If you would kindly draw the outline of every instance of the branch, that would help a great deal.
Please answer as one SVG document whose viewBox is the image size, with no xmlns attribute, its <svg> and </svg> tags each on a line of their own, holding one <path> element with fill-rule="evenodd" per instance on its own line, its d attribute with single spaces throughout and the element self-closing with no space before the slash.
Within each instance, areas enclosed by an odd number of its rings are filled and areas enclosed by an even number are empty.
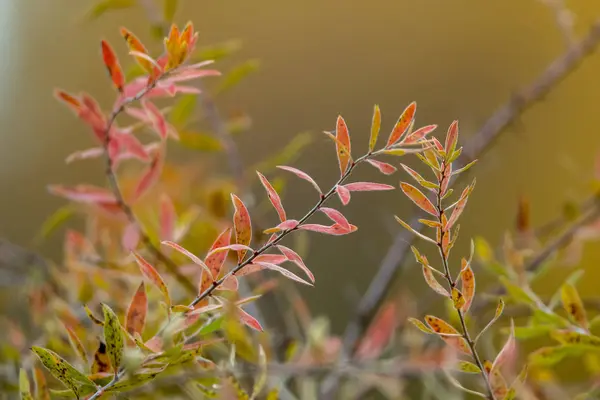
<svg viewBox="0 0 600 400">
<path fill-rule="evenodd" d="M 562 55 L 553 61 L 539 77 L 523 89 L 496 111 L 466 145 L 462 155 L 457 162 L 457 169 L 482 156 L 513 121 L 527 109 L 546 95 L 566 77 L 575 70 L 584 57 L 596 50 L 600 42 L 600 21 L 596 21 L 592 26 L 589 32 L 583 39 L 573 45 Z M 359 304 L 345 331 L 343 339 L 342 358 L 351 356 L 360 338 L 364 333 L 383 298 L 393 283 L 393 278 L 409 249 L 414 237 L 411 233 L 404 231 L 396 236 L 392 245 L 388 250 L 376 274 Z M 417 221 L 423 217 L 419 214 L 410 218 L 410 225 L 419 232 L 423 228 Z"/>
</svg>

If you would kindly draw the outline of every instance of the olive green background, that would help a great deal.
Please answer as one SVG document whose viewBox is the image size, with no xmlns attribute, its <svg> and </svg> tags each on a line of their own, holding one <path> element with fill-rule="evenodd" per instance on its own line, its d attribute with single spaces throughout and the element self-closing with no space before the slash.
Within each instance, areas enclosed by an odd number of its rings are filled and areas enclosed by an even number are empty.
<svg viewBox="0 0 600 400">
<path fill-rule="evenodd" d="M 417 126 L 436 123 L 443 131 L 453 119 L 459 119 L 463 143 L 485 122 L 487 117 L 519 88 L 536 78 L 548 63 L 567 49 L 551 10 L 536 0 L 432 0 L 428 1 L 382 0 L 361 1 L 307 0 L 297 2 L 221 0 L 217 1 L 184 0 L 175 18 L 180 24 L 192 19 L 200 33 L 200 45 L 240 38 L 245 44 L 237 59 L 254 58 L 261 60 L 261 70 L 218 101 L 224 112 L 244 107 L 253 118 L 253 128 L 238 139 L 244 163 L 251 164 L 284 147 L 298 131 L 315 131 L 315 143 L 295 165 L 314 175 L 324 188 L 334 181 L 337 170 L 332 144 L 318 132 L 333 128 L 336 116 L 341 112 L 350 126 L 355 154 L 366 147 L 373 103 L 382 105 L 384 131 L 388 131 L 409 101 L 418 101 Z M 6 0 L 0 3 L 0 164 L 0 236 L 27 247 L 43 220 L 64 201 L 46 193 L 47 183 L 101 182 L 102 165 L 92 160 L 69 166 L 63 162 L 67 154 L 93 145 L 88 129 L 52 97 L 53 87 L 92 93 L 108 109 L 114 95 L 99 56 L 99 39 L 108 38 L 124 57 L 118 30 L 122 24 L 149 41 L 148 21 L 139 9 L 113 13 L 90 23 L 82 17 L 93 2 L 80 0 Z M 473 171 L 479 181 L 462 221 L 463 251 L 470 235 L 480 234 L 497 244 L 505 231 L 513 228 L 518 197 L 522 194 L 531 198 L 533 224 L 539 224 L 558 214 L 566 200 L 585 198 L 591 188 L 594 160 L 600 149 L 600 54 L 594 54 L 544 99 L 521 116 Z M 303 291 L 316 312 L 329 314 L 338 328 L 376 270 L 398 227 L 392 215 L 407 216 L 412 209 L 399 190 L 391 193 L 358 193 L 343 211 L 360 230 L 349 237 L 313 236 L 308 264 L 316 272 L 317 287 Z M 288 189 L 284 202 L 291 216 L 302 216 L 316 198 L 309 185 L 301 181 Z M 566 2 L 576 16 L 576 35 L 584 35 L 596 16 L 600 19 L 600 3 L 582 0 Z M 597 286 L 599 253 L 588 245 L 584 261 L 590 275 L 579 284 L 584 295 L 598 294 Z M 377 179 L 397 186 L 401 174 L 386 178 L 365 167 L 356 179 Z M 43 247 L 46 255 L 56 257 L 60 254 L 59 239 Z M 183 152 L 180 158 L 190 160 L 203 154 Z M 415 165 L 415 157 L 403 161 Z M 420 279 L 412 288 L 422 288 Z"/>
</svg>

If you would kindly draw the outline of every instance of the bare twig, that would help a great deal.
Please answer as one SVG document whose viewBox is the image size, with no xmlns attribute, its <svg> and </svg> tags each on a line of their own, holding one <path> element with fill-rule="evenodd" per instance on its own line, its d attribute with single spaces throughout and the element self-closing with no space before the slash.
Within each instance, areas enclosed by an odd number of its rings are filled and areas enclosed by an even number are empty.
<svg viewBox="0 0 600 400">
<path fill-rule="evenodd" d="M 505 130 L 526 108 L 530 107 L 546 95 L 567 76 L 575 70 L 584 57 L 596 50 L 600 42 L 600 21 L 596 21 L 592 26 L 585 37 L 571 46 L 565 53 L 550 63 L 540 76 L 514 96 L 494 113 L 474 136 L 466 144 L 462 155 L 457 162 L 457 168 L 460 168 L 473 160 L 482 156 Z M 393 279 L 406 255 L 415 236 L 405 230 L 397 235 L 384 258 L 376 274 L 359 304 L 344 333 L 342 359 L 351 357 L 360 338 L 368 326 L 378 307 L 394 281 Z M 410 225 L 419 232 L 422 228 L 418 221 L 422 216 L 417 214 L 409 220 Z"/>
</svg>

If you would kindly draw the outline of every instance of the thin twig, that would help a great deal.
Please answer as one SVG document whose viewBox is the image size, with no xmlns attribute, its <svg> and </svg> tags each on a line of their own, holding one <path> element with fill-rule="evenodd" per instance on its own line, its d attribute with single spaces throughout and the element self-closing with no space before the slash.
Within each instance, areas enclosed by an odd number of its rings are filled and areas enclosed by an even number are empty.
<svg viewBox="0 0 600 400">
<path fill-rule="evenodd" d="M 473 160 L 481 157 L 512 122 L 528 108 L 544 97 L 559 83 L 575 70 L 584 57 L 596 50 L 600 41 L 600 21 L 596 21 L 583 39 L 573 45 L 562 55 L 553 61 L 539 77 L 527 86 L 494 113 L 474 136 L 466 144 L 462 155 L 457 162 L 457 168 L 460 168 Z M 387 252 L 376 274 L 360 302 L 344 333 L 342 355 L 349 356 L 353 353 L 358 342 L 366 329 L 384 297 L 393 283 L 393 279 L 412 244 L 414 237 L 410 232 L 403 231 L 396 236 Z M 409 221 L 410 225 L 419 232 L 422 228 L 418 221 L 422 216 L 417 212 Z"/>
</svg>

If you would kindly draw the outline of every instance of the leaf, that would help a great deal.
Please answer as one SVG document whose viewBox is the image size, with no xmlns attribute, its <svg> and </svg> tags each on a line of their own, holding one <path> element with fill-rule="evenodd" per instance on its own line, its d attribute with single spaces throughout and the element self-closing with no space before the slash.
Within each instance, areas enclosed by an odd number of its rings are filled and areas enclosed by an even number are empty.
<svg viewBox="0 0 600 400">
<path fill-rule="evenodd" d="M 264 230 L 263 233 L 268 234 L 274 233 L 282 231 L 291 230 L 297 228 L 299 224 L 299 221 L 294 219 L 289 219 L 287 220 L 282 222 L 275 227 Z"/>
<path fill-rule="evenodd" d="M 546 367 L 548 367 L 556 364 L 563 360 L 567 356 L 572 355 L 576 355 L 580 354 L 581 350 L 570 346 L 558 346 L 554 347 L 543 347 L 529 354 L 528 359 L 528 363 L 531 365 Z"/>
<path fill-rule="evenodd" d="M 338 196 L 343 205 L 345 205 L 349 204 L 351 196 L 350 191 L 345 187 L 341 185 L 336 185 L 335 189 Z"/>
<path fill-rule="evenodd" d="M 107 393 L 122 392 L 130 391 L 135 388 L 143 385 L 152 380 L 159 374 L 164 370 L 164 366 L 163 368 L 151 369 L 143 369 L 139 371 L 134 375 L 130 378 L 125 380 L 120 381 L 114 385 L 110 388 L 106 390 Z"/>
<path fill-rule="evenodd" d="M 285 221 L 287 219 L 286 214 L 279 195 L 265 176 L 260 173 L 261 172 L 256 171 L 259 178 L 263 186 L 267 192 L 268 197 L 273 206 L 277 212 L 281 222 Z"/>
<path fill-rule="evenodd" d="M 437 216 L 439 215 L 437 210 L 435 207 L 427 197 L 415 187 L 407 183 L 401 182 L 400 185 L 402 190 L 409 199 L 415 203 L 418 207 L 432 215 Z"/>
<path fill-rule="evenodd" d="M 130 51 L 134 51 L 143 54 L 147 54 L 147 50 L 140 40 L 131 32 L 125 28 L 121 28 L 121 34 L 126 41 Z M 147 58 L 138 56 L 134 56 L 137 63 L 147 72 L 152 73 L 153 71 L 153 64 Z M 131 0 L 132 4 L 135 0 Z"/>
<path fill-rule="evenodd" d="M 584 329 L 588 330 L 588 322 L 586 313 L 585 308 L 580 297 L 576 288 L 571 284 L 567 283 L 562 286 L 561 291 L 561 297 L 564 308 L 573 321 L 575 321 L 578 325 Z"/>
<path fill-rule="evenodd" d="M 354 232 L 358 229 L 355 225 L 349 224 L 349 230 L 336 223 L 330 226 L 327 226 L 319 224 L 304 224 L 299 226 L 298 229 L 302 230 L 306 230 L 330 235 L 339 236 L 349 234 Z"/>
<path fill-rule="evenodd" d="M 232 201 L 235 209 L 233 220 L 236 240 L 236 244 L 248 246 L 250 245 L 252 237 L 252 230 L 250 214 L 241 199 L 238 198 L 235 194 L 231 194 Z M 238 262 L 241 262 L 244 258 L 246 254 L 246 250 L 238 251 Z"/>
<path fill-rule="evenodd" d="M 206 264 L 198 257 L 186 249 L 179 245 L 173 242 L 169 241 L 163 241 L 162 244 L 172 248 L 189 258 L 193 262 L 198 265 L 212 277 L 212 272 Z"/>
<path fill-rule="evenodd" d="M 320 211 L 327 215 L 327 217 L 337 224 L 339 224 L 342 229 L 350 231 L 351 229 L 350 224 L 343 214 L 339 211 L 332 208 L 324 207 L 320 207 Z"/>
<path fill-rule="evenodd" d="M 457 388 L 461 391 L 467 393 L 486 399 L 488 398 L 488 396 L 482 393 L 466 388 L 459 382 L 453 377 L 450 374 L 447 370 L 444 370 L 444 373 L 451 384 Z"/>
<path fill-rule="evenodd" d="M 68 334 L 69 341 L 71 345 L 83 362 L 86 366 L 88 363 L 88 359 L 87 354 L 84 347 L 82 343 L 72 328 L 64 323 L 64 326 Z"/>
<path fill-rule="evenodd" d="M 104 322 L 95 316 L 94 315 L 87 305 L 86 306 L 85 304 L 84 309 L 87 315 L 92 322 L 97 325 L 102 326 L 104 325 Z"/>
<path fill-rule="evenodd" d="M 144 282 L 142 280 L 131 301 L 127 310 L 125 324 L 126 331 L 133 336 L 135 333 L 142 334 L 145 324 L 148 307 L 147 300 L 147 296 Z"/>
<path fill-rule="evenodd" d="M 451 176 L 457 175 L 466 171 L 470 169 L 478 160 L 473 160 L 464 166 L 452 172 Z"/>
<path fill-rule="evenodd" d="M 401 219 L 397 216 L 394 216 L 397 222 L 410 232 L 414 234 L 420 238 L 428 242 L 435 244 L 437 244 L 438 243 L 434 240 L 422 234 L 414 229 L 407 223 Z"/>
<path fill-rule="evenodd" d="M 425 318 L 427 325 L 445 342 L 452 347 L 466 354 L 471 354 L 470 350 L 466 341 L 462 336 L 444 336 L 447 335 L 460 335 L 458 331 L 453 327 L 449 324 L 441 319 L 431 315 L 427 315 Z"/>
<path fill-rule="evenodd" d="M 393 302 L 388 302 L 382 306 L 380 311 L 378 311 L 373 322 L 369 326 L 367 331 L 363 338 L 360 342 L 355 355 L 359 361 L 373 360 L 379 357 L 391 341 L 393 337 L 397 324 L 397 305 Z"/>
<path fill-rule="evenodd" d="M 422 139 L 437 128 L 437 125 L 429 125 L 420 128 L 407 135 L 403 142 L 405 145 L 416 143 Z"/>
<path fill-rule="evenodd" d="M 20 398 L 23 400 L 33 400 L 33 397 L 31 393 L 30 384 L 28 376 L 26 370 L 25 371 L 22 367 L 19 372 L 19 386 Z"/>
<path fill-rule="evenodd" d="M 419 174 L 415 171 L 409 167 L 403 164 L 401 164 L 404 170 L 408 173 L 422 186 L 429 189 L 439 189 L 439 185 L 436 184 L 432 182 L 430 182 L 426 180 Z"/>
<path fill-rule="evenodd" d="M 124 342 L 119 321 L 113 310 L 105 304 L 102 304 L 103 313 L 105 322 L 104 327 L 104 337 L 106 344 L 108 356 L 115 375 L 117 374 L 121 365 L 123 357 Z"/>
<path fill-rule="evenodd" d="M 530 305 L 535 305 L 535 301 L 529 293 L 524 289 L 516 285 L 504 276 L 499 277 L 500 282 L 504 285 L 508 293 L 512 298 L 515 301 Z"/>
<path fill-rule="evenodd" d="M 408 132 L 409 128 L 413 122 L 416 111 L 416 102 L 412 102 L 412 103 L 408 105 L 399 118 L 394 127 L 388 139 L 386 147 L 390 147 L 401 139 L 404 134 Z"/>
<path fill-rule="evenodd" d="M 398 170 L 397 169 L 397 168 L 390 164 L 376 160 L 372 159 L 367 159 L 366 161 L 370 164 L 376 168 L 382 173 L 386 175 L 391 175 Z"/>
<path fill-rule="evenodd" d="M 456 287 L 452 287 L 452 299 L 455 309 L 459 310 L 460 309 L 464 306 L 466 302 L 464 296 L 460 290 L 459 291 Z"/>
<path fill-rule="evenodd" d="M 383 191 L 392 190 L 396 189 L 393 186 L 385 184 L 369 182 L 355 182 L 344 185 L 344 188 L 351 192 L 354 191 Z"/>
<path fill-rule="evenodd" d="M 308 277 L 314 284 L 315 278 L 313 274 L 305 264 L 299 254 L 287 247 L 280 245 L 276 245 L 277 249 L 286 257 L 286 259 L 292 262 L 297 265 L 301 269 L 303 270 Z M 255 262 L 261 261 L 258 256 L 255 260 Z M 275 262 L 270 262 L 273 264 L 278 264 Z"/>
<path fill-rule="evenodd" d="M 212 277 L 216 278 L 220 275 L 222 267 L 228 254 L 228 249 L 226 251 L 215 253 L 205 258 L 205 263 L 211 272 Z M 228 245 L 231 239 L 231 228 L 227 228 L 216 238 L 209 251 Z M 200 290 L 201 294 L 205 290 L 213 283 L 208 274 L 203 274 Z"/>
<path fill-rule="evenodd" d="M 422 268 L 423 270 L 423 274 L 428 285 L 436 292 L 441 295 L 446 297 L 450 297 L 450 295 L 446 289 L 439 283 L 433 274 L 432 270 L 423 264 Z"/>
<path fill-rule="evenodd" d="M 255 378 L 253 387 L 252 391 L 251 400 L 255 399 L 260 393 L 264 388 L 267 382 L 267 358 L 263 347 L 259 345 L 259 358 L 258 362 L 259 370 L 259 375 Z"/>
<path fill-rule="evenodd" d="M 464 210 L 467 203 L 468 198 L 474 188 L 475 184 L 475 180 L 473 180 L 472 184 L 465 188 L 462 193 L 458 201 L 456 202 L 450 218 L 448 219 L 447 229 L 451 229 L 454 224 L 458 219 Z"/>
<path fill-rule="evenodd" d="M 162 172 L 164 161 L 164 149 L 159 148 L 153 155 L 149 166 L 144 173 L 140 179 L 134 191 L 134 199 L 139 200 L 143 195 L 147 193 L 150 188 L 157 182 Z"/>
<path fill-rule="evenodd" d="M 108 42 L 104 40 L 101 41 L 102 54 L 103 60 L 113 84 L 118 91 L 122 93 L 125 82 L 124 74 L 120 65 L 117 57 L 112 48 Z"/>
<path fill-rule="evenodd" d="M 504 308 L 504 301 L 500 298 L 497 305 L 494 317 L 490 321 L 480 332 L 475 339 L 474 342 L 477 343 L 479 338 L 499 319 L 503 312 Z"/>
<path fill-rule="evenodd" d="M 514 322 L 515 321 L 511 320 L 511 329 L 510 334 L 506 342 L 496 357 L 492 365 L 491 370 L 492 372 L 498 369 L 508 361 L 514 359 L 516 351 L 516 345 L 514 327 Z"/>
<path fill-rule="evenodd" d="M 140 239 L 140 232 L 138 228 L 136 223 L 130 223 L 125 226 L 122 234 L 121 243 L 124 249 L 130 251 L 135 249 L 139 243 Z"/>
<path fill-rule="evenodd" d="M 168 307 L 172 306 L 171 305 L 171 300 L 169 292 L 167 287 L 164 281 L 156 269 L 152 265 L 148 263 L 145 259 L 135 252 L 132 252 L 138 264 L 143 275 L 159 289 L 163 295 L 163 296 Z"/>
<path fill-rule="evenodd" d="M 591 350 L 596 350 L 600 349 L 600 337 L 592 335 L 574 331 L 564 330 L 558 330 L 551 332 L 552 338 L 558 341 L 563 344 L 567 345 L 571 345 L 584 348 Z"/>
<path fill-rule="evenodd" d="M 48 388 L 46 379 L 42 370 L 34 366 L 34 371 L 35 393 L 35 400 L 51 400 L 50 393 Z"/>
<path fill-rule="evenodd" d="M 78 397 L 85 387 L 95 387 L 94 383 L 83 374 L 62 358 L 57 354 L 47 349 L 36 346 L 32 346 L 31 349 L 53 376 L 67 386 Z"/>
<path fill-rule="evenodd" d="M 349 132 L 347 125 L 345 121 L 340 114 L 337 119 L 336 126 L 336 146 L 337 156 L 340 168 L 341 175 L 343 176 L 346 172 L 351 161 L 351 142 Z"/>
<path fill-rule="evenodd" d="M 238 65 L 233 68 L 227 73 L 219 86 L 215 92 L 217 95 L 220 94 L 236 85 L 249 75 L 257 71 L 260 67 L 260 61 L 255 59 L 250 59 Z"/>
<path fill-rule="evenodd" d="M 158 133 L 159 137 L 164 140 L 168 137 L 169 133 L 169 127 L 165 118 L 160 109 L 151 102 L 145 99 L 142 99 L 141 102 L 142 107 L 146 113 L 147 117 L 150 121 L 154 130 Z"/>
<path fill-rule="evenodd" d="M 76 202 L 97 204 L 106 203 L 110 203 L 112 204 L 117 203 L 113 193 L 109 190 L 91 185 L 82 184 L 72 187 L 68 187 L 61 185 L 49 185 L 48 190 L 50 193 Z"/>
<path fill-rule="evenodd" d="M 419 320 L 411 317 L 407 319 L 410 322 L 420 330 L 425 333 L 428 334 L 434 334 L 437 333 L 429 328 Z"/>
<path fill-rule="evenodd" d="M 457 369 L 462 372 L 476 374 L 481 372 L 480 368 L 476 365 L 470 362 L 466 361 L 459 361 L 457 365 Z"/>
<path fill-rule="evenodd" d="M 286 166 L 282 166 L 278 165 L 277 168 L 288 171 L 293 173 L 300 178 L 305 180 L 311 183 L 316 190 L 321 194 L 323 193 L 318 185 L 309 175 L 302 171 L 298 169 L 292 167 Z"/>
<path fill-rule="evenodd" d="M 280 273 L 286 277 L 297 282 L 302 283 L 309 286 L 314 286 L 309 282 L 308 282 L 289 271 L 275 264 L 264 262 L 257 262 L 253 261 L 251 265 L 255 265 L 260 267 L 263 269 L 268 269 L 276 271 Z M 255 271 L 251 268 L 245 268 L 236 275 L 241 276 L 245 275 L 248 273 Z"/>
<path fill-rule="evenodd" d="M 381 121 L 381 113 L 379 105 L 375 105 L 372 120 L 370 137 L 369 144 L 369 152 L 373 151 L 376 145 L 377 139 L 380 131 Z"/>
<path fill-rule="evenodd" d="M 211 134 L 202 132 L 184 130 L 179 132 L 179 144 L 187 148 L 194 150 L 206 152 L 215 152 L 223 150 L 223 146 L 222 142 Z"/>
<path fill-rule="evenodd" d="M 242 309 L 238 307 L 238 311 L 240 319 L 244 324 L 257 331 L 262 332 L 263 330 L 262 326 L 261 325 L 258 321 L 258 320 Z"/>
<path fill-rule="evenodd" d="M 98 348 L 95 353 L 91 369 L 92 374 L 106 373 L 110 373 L 111 367 L 109 356 L 108 357 L 106 344 L 100 340 Z"/>
<path fill-rule="evenodd" d="M 464 297 L 465 303 L 461 308 L 464 313 L 468 312 L 473 300 L 475 292 L 476 285 L 475 276 L 471 267 L 470 263 L 466 263 L 466 268 L 463 268 L 460 273 L 462 285 L 462 293 Z"/>
<path fill-rule="evenodd" d="M 176 223 L 177 219 L 177 215 L 173 203 L 170 198 L 166 193 L 162 193 L 160 199 L 159 219 L 160 223 L 160 238 L 163 240 L 167 240 L 171 241 L 174 240 L 175 228 Z"/>
<path fill-rule="evenodd" d="M 198 96 L 193 94 L 189 94 L 187 95 L 181 96 L 172 108 L 169 114 L 169 119 L 170 123 L 179 129 L 186 127 L 191 117 L 196 109 L 197 104 L 198 100 Z M 181 141 L 183 144 L 183 137 Z"/>
<path fill-rule="evenodd" d="M 447 133 L 446 138 L 444 149 L 447 155 L 453 154 L 456 148 L 457 143 L 458 139 L 458 121 L 454 120 L 450 126 Z"/>
<path fill-rule="evenodd" d="M 229 250 L 236 251 L 254 251 L 251 247 L 240 244 L 230 244 L 232 245 L 223 246 L 212 249 L 211 249 L 207 255 L 207 257 L 209 257 L 219 253 L 229 251 Z"/>
</svg>

